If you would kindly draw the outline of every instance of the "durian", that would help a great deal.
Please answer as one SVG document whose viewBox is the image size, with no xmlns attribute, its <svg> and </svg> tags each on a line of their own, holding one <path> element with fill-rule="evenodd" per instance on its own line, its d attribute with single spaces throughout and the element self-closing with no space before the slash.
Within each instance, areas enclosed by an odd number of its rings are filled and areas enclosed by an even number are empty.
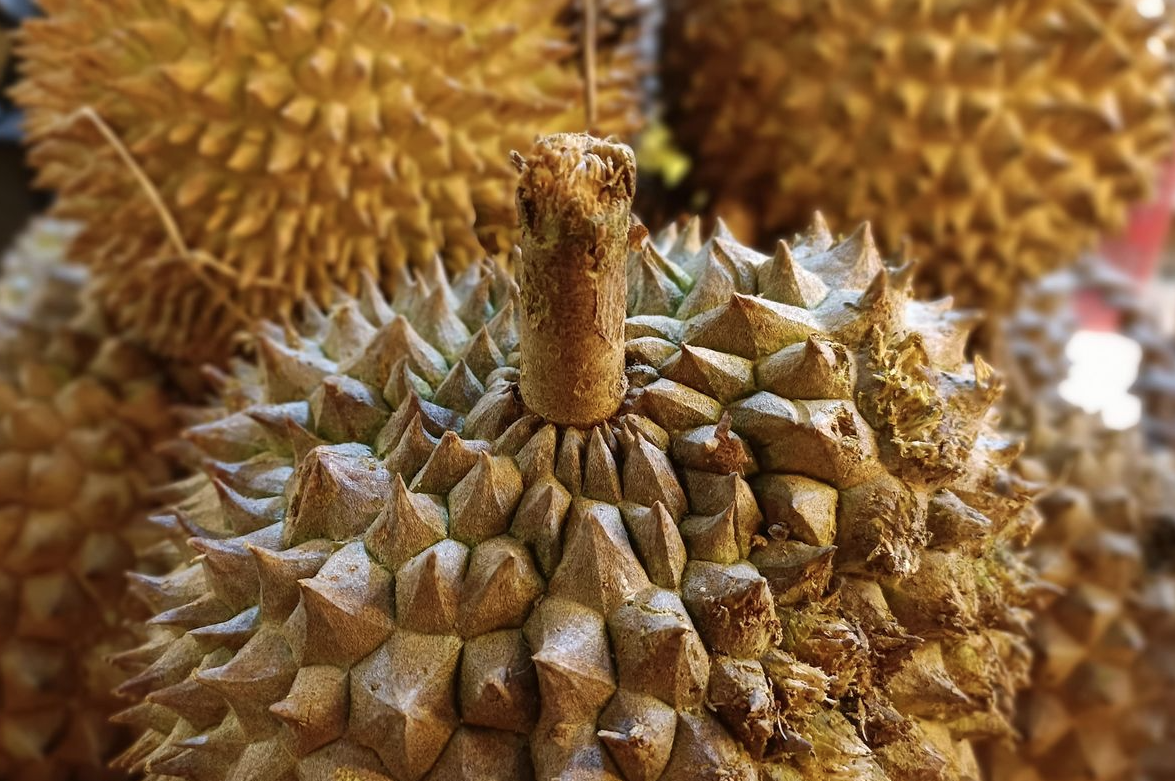
<svg viewBox="0 0 1175 781">
<path fill-rule="evenodd" d="M 242 361 L 222 381 L 223 414 L 184 435 L 205 453 L 205 471 L 171 513 L 192 535 L 196 561 L 143 589 L 158 637 L 120 661 L 135 674 L 119 691 L 139 701 L 120 717 L 142 735 L 120 764 L 151 779 L 493 780 L 734 781 L 978 779 L 971 742 L 1009 733 L 1008 709 L 1028 666 L 1024 609 L 1036 586 L 1015 552 L 1036 520 L 1029 495 L 1007 468 L 1018 451 L 986 422 L 1000 383 L 985 364 L 964 365 L 967 319 L 944 304 L 911 301 L 908 268 L 888 268 L 872 247 L 834 239 L 822 222 L 769 258 L 746 248 L 723 229 L 702 242 L 697 220 L 654 241 L 627 216 L 635 179 L 631 149 L 581 136 L 553 136 L 516 159 L 523 230 L 517 284 L 502 268 L 484 262 L 451 279 L 439 265 L 423 270 L 387 301 L 373 284 L 324 313 L 311 307 L 298 330 L 270 327 L 258 336 L 256 364 Z"/>
<path fill-rule="evenodd" d="M 1016 749 L 1006 744 L 992 751 L 992 781 L 1129 781 L 1142 778 L 1168 778 L 1175 769 L 1169 758 L 1175 742 L 1175 648 L 1175 563 L 1169 540 L 1175 515 L 1175 475 L 1170 454 L 1147 451 L 1139 430 L 1113 431 L 1093 416 L 1069 407 L 1053 422 L 1037 421 L 1027 455 L 1018 465 L 1026 479 L 1051 482 L 1055 487 L 1037 503 L 1045 520 L 1032 545 L 1033 562 L 1058 596 L 1034 622 L 1037 657 L 1031 686 L 1021 695 L 1018 724 L 1024 740 Z M 1148 775 L 1146 769 L 1166 764 L 1166 775 Z"/>
<path fill-rule="evenodd" d="M 1175 470 L 1171 452 L 1145 446 L 1142 427 L 1120 432 L 1065 401 L 1059 390 L 1070 369 L 1065 348 L 1081 325 L 1075 300 L 1094 294 L 1115 311 L 1129 313 L 1139 309 L 1133 286 L 1099 259 L 1088 258 L 1073 267 L 1049 275 L 1027 289 L 1020 310 L 1000 320 L 996 340 L 998 364 L 1008 377 L 1008 392 L 1001 401 L 1003 427 L 1026 437 L 1027 451 L 1016 466 L 1023 479 L 1051 487 L 1037 501 L 1044 520 L 1030 547 L 1030 556 L 1052 592 L 1034 621 L 1035 663 L 1032 684 L 1020 695 L 1017 724 L 1022 740 L 991 747 L 989 781 L 1129 781 L 1164 778 L 1149 773 L 1175 744 L 1175 722 L 1168 703 L 1175 701 L 1175 553 L 1165 540 L 1175 529 Z"/>
<path fill-rule="evenodd" d="M 1146 17 L 1135 0 L 670 0 L 662 54 L 667 120 L 693 163 L 689 185 L 719 213 L 739 220 L 747 235 L 765 241 L 805 220 L 814 207 L 824 211 L 834 229 L 844 230 L 872 218 L 882 252 L 896 252 L 905 241 L 919 260 L 918 285 L 920 293 L 955 296 L 962 305 L 998 311 L 1012 307 L 1021 283 L 1073 260 L 1101 232 L 1123 228 L 1128 204 L 1150 193 L 1158 163 L 1171 155 L 1174 81 L 1170 52 L 1171 30 L 1167 14 Z"/>
<path fill-rule="evenodd" d="M 120 705 L 110 690 L 126 677 L 106 659 L 112 653 L 129 651 L 142 641 L 128 621 L 142 612 L 129 597 L 124 570 L 166 571 L 175 565 L 175 554 L 144 520 L 160 497 L 153 492 L 175 478 L 167 459 L 152 448 L 175 436 L 176 424 L 157 367 L 129 343 L 106 335 L 83 290 L 84 271 L 61 262 L 70 227 L 43 220 L 34 224 L 8 256 L 0 283 L 0 777 L 8 781 L 89 781 L 119 778 L 106 764 L 129 743 L 127 728 L 107 724 Z"/>
<path fill-rule="evenodd" d="M 1141 401 L 1143 425 L 1150 440 L 1160 447 L 1175 448 L 1175 337 L 1162 331 L 1153 321 L 1153 314 L 1138 308 L 1126 313 L 1126 331 L 1142 347 L 1138 377 L 1131 390 Z"/>
<path fill-rule="evenodd" d="M 538 133 L 585 128 L 582 38 L 574 7 L 565 1 L 281 0 L 182 2 L 174 0 L 44 0 L 45 19 L 26 22 L 19 46 L 25 78 L 13 93 L 27 112 L 26 128 L 40 185 L 58 191 L 57 214 L 84 222 L 74 254 L 94 268 L 105 306 L 117 316 L 117 325 L 161 353 L 195 360 L 224 358 L 234 332 L 261 317 L 281 318 L 308 293 L 325 301 L 337 286 L 355 293 L 365 272 L 390 280 L 390 269 L 443 254 L 453 270 L 513 245 L 516 221 L 512 201 L 516 173 L 504 162 L 510 149 L 526 148 Z M 600 0 L 602 48 L 596 62 L 597 124 L 602 132 L 630 134 L 640 123 L 638 58 L 631 0 Z"/>
</svg>

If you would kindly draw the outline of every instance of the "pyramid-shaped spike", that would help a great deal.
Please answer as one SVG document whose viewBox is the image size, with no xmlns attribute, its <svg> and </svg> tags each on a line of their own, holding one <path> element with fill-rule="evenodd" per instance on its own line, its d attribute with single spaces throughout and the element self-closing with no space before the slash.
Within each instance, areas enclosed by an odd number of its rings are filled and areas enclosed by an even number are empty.
<svg viewBox="0 0 1175 781">
<path fill-rule="evenodd" d="M 412 370 L 407 358 L 401 358 L 392 365 L 388 379 L 383 388 L 383 398 L 392 408 L 397 409 L 408 399 L 414 395 L 424 399 L 431 399 L 433 394 L 432 387 L 421 377 Z"/>
<path fill-rule="evenodd" d="M 556 449 L 558 438 L 557 428 L 551 423 L 539 429 L 519 450 L 514 458 L 522 474 L 525 485 L 531 485 L 547 476 L 553 476 L 555 472 Z"/>
<path fill-rule="evenodd" d="M 470 266 L 463 278 L 462 283 L 464 294 L 462 303 L 455 313 L 471 334 L 475 333 L 484 327 L 494 314 L 492 299 L 493 278 L 480 266 Z"/>
<path fill-rule="evenodd" d="M 747 394 L 754 388 L 754 365 L 751 361 L 729 353 L 711 350 L 695 345 L 683 344 L 677 354 L 662 366 L 660 372 L 662 376 L 705 394 L 725 403 Z"/>
<path fill-rule="evenodd" d="M 685 713 L 679 714 L 672 752 L 661 781 L 688 781 L 695 778 L 726 778 L 739 781 L 750 781 L 755 778 L 757 772 L 744 751 L 726 732 L 717 720 L 704 712 L 700 714 Z"/>
<path fill-rule="evenodd" d="M 323 353 L 336 363 L 344 363 L 356 357 L 373 337 L 377 329 L 364 315 L 359 301 L 350 299 L 331 309 L 327 331 L 322 343 Z"/>
<path fill-rule="evenodd" d="M 413 315 L 413 322 L 417 331 L 423 339 L 448 359 L 453 360 L 470 340 L 470 332 L 455 311 L 455 305 L 451 305 L 452 294 L 446 286 L 436 288 L 422 303 L 420 310 Z"/>
<path fill-rule="evenodd" d="M 448 516 L 441 503 L 428 494 L 410 491 L 405 484 L 402 475 L 396 474 L 387 502 L 365 534 L 364 543 L 375 559 L 390 569 L 396 569 L 405 561 L 448 536 Z"/>
<path fill-rule="evenodd" d="M 611 504 L 618 504 L 621 499 L 620 478 L 614 457 L 604 437 L 604 427 L 598 426 L 593 428 L 588 440 L 585 462 L 582 496 Z"/>
<path fill-rule="evenodd" d="M 813 253 L 802 259 L 804 267 L 819 276 L 826 284 L 849 289 L 864 289 L 884 268 L 869 223 L 864 223 L 845 240 L 825 250 Z M 818 246 L 810 242 L 809 246 Z"/>
<path fill-rule="evenodd" d="M 424 428 L 420 415 L 414 416 L 399 441 L 387 456 L 386 465 L 389 472 L 398 475 L 407 482 L 411 482 L 430 457 L 440 442 L 431 436 Z"/>
<path fill-rule="evenodd" d="M 510 529 L 510 534 L 530 546 L 545 577 L 552 577 L 562 555 L 562 531 L 565 517 L 570 507 L 572 497 L 563 485 L 548 474 L 532 483 L 522 496 Z"/>
<path fill-rule="evenodd" d="M 732 656 L 756 659 L 774 645 L 780 629 L 768 583 L 755 568 L 745 563 L 724 565 L 707 562 L 689 562 L 686 567 L 683 579 L 682 598 L 707 646 Z"/>
<path fill-rule="evenodd" d="M 463 362 L 480 382 L 485 383 L 492 372 L 506 364 L 502 350 L 487 326 L 483 326 L 473 334 L 461 356 Z"/>
<path fill-rule="evenodd" d="M 278 523 L 264 529 L 238 538 L 226 540 L 190 539 L 187 544 L 200 556 L 198 560 L 204 568 L 207 582 L 217 597 L 238 611 L 257 604 L 260 585 L 252 557 L 247 546 L 255 546 L 273 549 L 280 546 L 281 529 Z"/>
<path fill-rule="evenodd" d="M 652 315 L 671 316 L 675 314 L 684 299 L 683 289 L 690 287 L 690 279 L 670 263 L 652 246 L 648 244 L 641 251 L 630 254 L 627 269 L 628 288 L 627 303 L 628 316 Z"/>
<path fill-rule="evenodd" d="M 189 634 L 193 637 L 209 652 L 219 648 L 237 650 L 253 637 L 260 625 L 260 608 L 255 605 L 239 613 L 226 621 L 190 630 Z"/>
<path fill-rule="evenodd" d="M 284 630 L 299 665 L 352 663 L 365 656 L 382 643 L 393 629 L 387 606 L 392 602 L 391 575 L 369 558 L 361 542 L 353 542 L 343 547 L 330 558 L 314 577 L 298 581 L 301 593 L 300 603 L 287 622 Z"/>
<path fill-rule="evenodd" d="M 418 416 L 426 431 L 434 437 L 440 437 L 447 432 L 459 431 L 464 425 L 463 419 L 457 412 L 426 401 L 413 392 L 399 405 L 375 438 L 376 452 L 385 453 L 397 444 L 409 424 Z"/>
<path fill-rule="evenodd" d="M 460 722 L 455 707 L 456 671 L 461 649 L 461 642 L 455 637 L 397 633 L 375 652 L 355 666 L 351 673 L 349 734 L 355 741 L 374 750 L 394 777 L 420 779 L 433 766 Z M 418 663 L 407 668 L 399 662 L 403 659 L 416 659 Z"/>
<path fill-rule="evenodd" d="M 707 652 L 679 596 L 673 592 L 651 588 L 621 606 L 609 616 L 608 625 L 618 666 L 620 684 L 625 691 L 655 696 L 680 711 L 699 705 L 704 698 L 710 670 Z"/>
<path fill-rule="evenodd" d="M 485 389 L 474 373 L 468 367 L 464 360 L 459 360 L 452 368 L 441 385 L 437 387 L 433 400 L 438 405 L 464 413 L 468 413 L 485 393 Z"/>
<path fill-rule="evenodd" d="M 468 548 L 458 542 L 446 539 L 436 543 L 405 562 L 397 571 L 395 587 L 396 609 L 400 625 L 409 630 L 430 634 L 456 634 L 458 609 L 461 599 L 461 589 L 469 554 Z"/>
<path fill-rule="evenodd" d="M 784 730 L 784 721 L 772 689 L 759 661 L 716 657 L 712 666 L 709 684 L 708 706 L 742 744 L 751 756 L 759 760 L 771 759 L 780 755 L 789 747 L 789 740 Z"/>
<path fill-rule="evenodd" d="M 559 480 L 573 496 L 579 496 L 582 491 L 584 453 L 586 445 L 586 440 L 583 432 L 574 428 L 568 428 L 562 431 L 562 439 L 559 445 L 555 467 L 555 475 Z"/>
<path fill-rule="evenodd" d="M 283 532 L 285 545 L 295 545 L 315 538 L 344 539 L 359 534 L 369 526 L 385 503 L 389 489 L 390 475 L 382 463 L 369 448 L 357 443 L 317 447 L 309 453 L 297 470 Z"/>
<path fill-rule="evenodd" d="M 325 376 L 335 373 L 335 364 L 322 356 L 300 349 L 293 348 L 267 337 L 262 336 L 258 341 L 257 345 L 260 362 L 263 371 L 266 401 L 272 404 L 304 400 Z"/>
<path fill-rule="evenodd" d="M 201 730 L 207 730 L 219 724 L 226 717 L 228 705 L 223 697 L 214 689 L 202 684 L 194 677 L 188 677 L 179 683 L 153 691 L 145 701 L 149 705 L 169 709 L 173 719 L 178 715 L 195 728 Z M 201 670 L 216 667 L 227 662 L 230 655 L 226 654 L 221 657 L 210 654 L 201 665 Z"/>
<path fill-rule="evenodd" d="M 269 712 L 284 723 L 294 736 L 293 750 L 297 756 L 304 756 L 342 736 L 346 725 L 347 703 L 347 672 L 331 665 L 315 665 L 300 668 L 286 697 L 270 706 Z"/>
<path fill-rule="evenodd" d="M 449 741 L 444 751 L 428 775 L 429 781 L 463 781 L 475 778 L 481 781 L 514 781 L 534 772 L 525 741 L 520 737 L 504 731 L 462 728 L 458 730 Z M 334 779 L 331 781 L 351 781 L 348 779 Z M 368 781 L 367 779 L 355 779 L 355 781 Z"/>
<path fill-rule="evenodd" d="M 280 622 L 285 620 L 298 604 L 300 593 L 298 581 L 313 577 L 321 568 L 334 550 L 334 546 L 326 540 L 313 540 L 298 546 L 279 551 L 270 550 L 253 546 L 246 546 L 255 560 L 261 586 L 260 597 L 261 615 L 267 621 Z"/>
<path fill-rule="evenodd" d="M 483 450 L 478 456 L 477 462 L 469 472 L 449 493 L 450 533 L 455 539 L 474 545 L 506 531 L 523 492 L 522 477 L 512 459 L 491 455 Z"/>
<path fill-rule="evenodd" d="M 167 626 L 188 629 L 222 622 L 232 617 L 234 611 L 214 594 L 209 593 L 201 596 L 193 601 L 160 613 L 149 620 L 148 624 L 154 626 Z M 42 601 L 56 598 L 52 589 L 44 589 L 41 597 Z M 37 585 L 51 585 L 42 583 Z"/>
<path fill-rule="evenodd" d="M 682 384 L 662 378 L 643 388 L 637 398 L 637 408 L 665 430 L 680 430 L 718 422 L 722 412 L 722 406 L 712 398 Z"/>
<path fill-rule="evenodd" d="M 773 258 L 759 268 L 758 287 L 760 295 L 770 300 L 805 309 L 814 309 L 825 300 L 830 289 L 821 277 L 802 267 L 794 258 L 791 248 L 786 241 L 780 240 Z"/>
<path fill-rule="evenodd" d="M 843 345 L 811 336 L 803 342 L 790 345 L 760 361 L 755 370 L 758 387 L 788 399 L 852 399 L 856 386 L 856 370 L 847 350 Z"/>
<path fill-rule="evenodd" d="M 387 383 L 393 364 L 401 358 L 405 358 L 412 371 L 434 386 L 443 380 L 448 368 L 444 356 L 420 336 L 406 318 L 399 316 L 381 328 L 375 337 L 370 341 L 362 354 L 339 367 L 340 372 L 373 386 L 382 388 Z"/>
<path fill-rule="evenodd" d="M 519 344 L 519 335 L 517 323 L 517 312 L 515 300 L 511 297 L 502 307 L 494 317 L 486 324 L 485 329 L 492 341 L 497 347 L 501 354 L 508 355 L 516 350 Z"/>
<path fill-rule="evenodd" d="M 297 668 L 287 643 L 276 629 L 264 628 L 223 666 L 196 672 L 194 677 L 199 683 L 216 691 L 227 701 L 246 730 L 261 728 L 267 723 L 267 706 L 285 696 L 294 680 Z"/>
<path fill-rule="evenodd" d="M 481 635 L 467 641 L 463 650 L 460 697 L 463 723 L 499 730 L 516 732 L 526 736 L 533 727 L 539 706 L 537 681 L 529 647 L 520 630 L 506 630 Z"/>
<path fill-rule="evenodd" d="M 538 605 L 524 629 L 524 635 L 532 651 L 532 657 L 537 675 L 542 707 L 539 720 L 546 724 L 580 724 L 593 722 L 616 690 L 616 681 L 603 618 L 591 608 L 564 599 L 546 598 Z"/>
<path fill-rule="evenodd" d="M 563 559 L 550 583 L 549 594 L 574 600 L 606 614 L 628 598 L 649 586 L 648 578 L 632 550 L 618 510 L 614 505 L 577 499 L 573 503 L 567 529 Z"/>
<path fill-rule="evenodd" d="M 330 442 L 370 442 L 383 427 L 391 412 L 376 389 L 350 377 L 334 375 L 324 379 L 309 397 L 315 433 Z"/>
<path fill-rule="evenodd" d="M 654 697 L 620 690 L 601 715 L 597 735 L 626 779 L 630 781 L 657 781 L 669 760 L 675 728 L 676 714 L 675 709 Z"/>
<path fill-rule="evenodd" d="M 512 381 L 494 380 L 495 375 L 490 375 L 486 392 L 478 401 L 466 418 L 463 433 L 467 437 L 493 441 L 503 434 L 509 427 L 528 412 L 520 397 L 516 383 Z"/>
<path fill-rule="evenodd" d="M 685 341 L 691 344 L 755 360 L 775 352 L 789 344 L 801 341 L 822 330 L 814 315 L 806 310 L 756 297 L 736 294 L 731 296 L 726 304 L 719 305 L 690 321 L 685 334 Z"/>
<path fill-rule="evenodd" d="M 490 443 L 474 440 L 465 440 L 450 430 L 441 437 L 436 449 L 412 482 L 411 487 L 416 492 L 443 495 L 447 494 L 476 466 L 480 454 L 491 451 Z"/>
<path fill-rule="evenodd" d="M 381 326 L 391 321 L 395 314 L 390 304 L 379 287 L 379 283 L 372 274 L 365 272 L 360 275 L 360 290 L 359 297 L 360 311 L 367 320 L 377 326 Z M 407 279 L 398 281 L 392 288 L 399 290 L 411 283 Z"/>
<path fill-rule="evenodd" d="M 529 614 L 533 603 L 543 592 L 545 584 L 525 546 L 506 535 L 477 545 L 471 556 L 459 603 L 459 628 L 461 636 L 471 638 L 501 629 L 521 627 Z"/>
</svg>

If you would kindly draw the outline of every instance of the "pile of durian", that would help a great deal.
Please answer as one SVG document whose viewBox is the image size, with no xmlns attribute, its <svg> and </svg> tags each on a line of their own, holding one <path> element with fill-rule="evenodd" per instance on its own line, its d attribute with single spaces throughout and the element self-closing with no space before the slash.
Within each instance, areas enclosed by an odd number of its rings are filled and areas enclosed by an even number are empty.
<svg viewBox="0 0 1175 781">
<path fill-rule="evenodd" d="M 1149 192 L 1175 141 L 1175 70 L 1168 21 L 1127 0 L 94 0 L 47 0 L 14 37 L 28 161 L 55 200 L 0 260 L 0 781 L 1159 781 L 1175 777 L 1175 469 L 1160 349 L 1147 350 L 1145 428 L 1121 433 L 1064 402 L 1060 390 L 1082 272 L 1059 272 Z M 1117 290 L 1134 335 L 1153 333 L 1130 291 Z M 689 170 L 668 180 L 667 156 Z"/>
</svg>

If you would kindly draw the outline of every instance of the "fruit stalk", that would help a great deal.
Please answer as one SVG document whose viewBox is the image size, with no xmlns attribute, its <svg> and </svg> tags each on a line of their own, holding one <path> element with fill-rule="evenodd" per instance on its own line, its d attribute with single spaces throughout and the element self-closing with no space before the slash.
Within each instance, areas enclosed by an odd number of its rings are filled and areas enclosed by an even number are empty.
<svg viewBox="0 0 1175 781">
<path fill-rule="evenodd" d="M 516 198 L 522 232 L 518 277 L 521 293 L 521 393 L 529 409 L 554 423 L 585 428 L 604 420 L 619 409 L 627 387 L 624 371 L 624 323 L 626 311 L 626 262 L 632 225 L 631 209 L 636 179 L 635 157 L 630 147 L 581 134 L 558 134 L 539 139 L 527 157 L 513 156 L 521 176 Z"/>
</svg>

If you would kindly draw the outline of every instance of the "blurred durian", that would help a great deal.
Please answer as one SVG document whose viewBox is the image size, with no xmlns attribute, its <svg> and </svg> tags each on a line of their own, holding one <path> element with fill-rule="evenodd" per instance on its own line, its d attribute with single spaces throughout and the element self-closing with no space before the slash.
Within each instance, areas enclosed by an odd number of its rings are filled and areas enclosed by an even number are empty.
<svg viewBox="0 0 1175 781">
<path fill-rule="evenodd" d="M 693 163 L 687 185 L 746 238 L 766 242 L 821 209 L 834 229 L 847 231 L 862 219 L 872 220 L 882 252 L 896 252 L 905 241 L 919 261 L 918 288 L 921 295 L 953 295 L 961 305 L 1001 312 L 1014 305 L 1020 284 L 1072 261 L 1101 233 L 1123 229 L 1129 205 L 1151 193 L 1159 164 L 1172 153 L 1175 87 L 1168 16 L 1145 16 L 1135 0 L 669 0 L 662 55 L 667 121 Z"/>
<path fill-rule="evenodd" d="M 107 763 L 128 744 L 128 729 L 107 722 L 121 707 L 111 689 L 126 678 L 106 657 L 132 649 L 143 639 L 130 620 L 148 618 L 129 595 L 124 570 L 165 571 L 176 564 L 176 552 L 145 518 L 160 497 L 155 493 L 175 479 L 170 461 L 153 449 L 176 435 L 177 420 L 165 387 L 165 375 L 141 350 L 109 334 L 87 294 L 84 269 L 62 262 L 72 227 L 42 219 L 33 224 L 7 256 L 0 282 L 0 777 L 8 781 L 93 781 L 126 777 L 107 768 Z"/>
<path fill-rule="evenodd" d="M 440 252 L 451 270 L 513 246 L 516 222 L 509 151 L 526 148 L 539 133 L 586 128 L 581 4 L 566 1 L 404 0 L 43 0 L 45 18 L 26 22 L 19 43 L 24 79 L 13 92 L 27 113 L 26 129 L 40 185 L 58 191 L 56 213 L 83 223 L 72 254 L 92 267 L 102 301 L 120 327 L 162 354 L 196 360 L 225 358 L 235 332 L 265 317 L 282 318 L 307 294 L 324 303 L 340 288 L 354 293 L 367 272 L 385 280 L 395 267 L 429 262 Z M 641 123 L 640 21 L 646 4 L 627 0 L 597 0 L 600 19 L 596 65 L 597 125 L 601 133 L 631 134 Z"/>
<path fill-rule="evenodd" d="M 1175 529 L 1175 460 L 1171 451 L 1146 442 L 1145 424 L 1125 431 L 1110 429 L 1101 419 L 1067 402 L 1060 391 L 1071 369 L 1065 348 L 1081 326 L 1076 300 L 1091 296 L 1127 317 L 1130 333 L 1141 331 L 1134 319 L 1142 317 L 1134 284 L 1098 258 L 1089 257 L 1026 288 L 1020 308 L 1000 320 L 995 340 L 997 365 L 1007 374 L 1009 391 L 1002 403 L 1004 428 L 1024 435 L 1028 448 L 1016 467 L 1024 480 L 1049 487 L 1037 502 L 1043 521 L 1029 548 L 1031 559 L 1052 592 L 1034 621 L 1035 666 L 1031 685 L 1022 693 L 1018 706 L 1019 743 L 1003 742 L 990 751 L 990 781 L 1156 781 L 1172 777 L 1171 749 L 1175 744 Z"/>
</svg>

